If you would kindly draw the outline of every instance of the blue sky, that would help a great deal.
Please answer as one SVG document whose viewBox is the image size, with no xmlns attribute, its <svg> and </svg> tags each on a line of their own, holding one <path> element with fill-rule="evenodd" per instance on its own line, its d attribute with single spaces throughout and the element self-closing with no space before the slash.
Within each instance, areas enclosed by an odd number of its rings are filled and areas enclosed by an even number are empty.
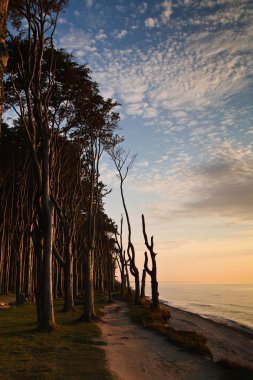
<svg viewBox="0 0 253 380">
<path fill-rule="evenodd" d="M 80 63 L 88 63 L 104 97 L 111 97 L 120 103 L 121 133 L 126 137 L 125 148 L 139 155 L 125 185 L 126 198 L 134 231 L 134 242 L 137 248 L 139 269 L 142 269 L 144 247 L 141 229 L 141 213 L 145 214 L 148 234 L 154 234 L 159 268 L 159 278 L 163 281 L 240 282 L 253 282 L 253 148 L 253 4 L 251 0 L 204 0 L 200 1 L 186 0 L 173 1 L 71 0 L 65 13 L 60 15 L 55 36 L 57 46 L 65 48 L 76 56 Z M 102 178 L 114 191 L 106 198 L 106 211 L 119 223 L 122 208 L 118 191 L 118 182 L 111 162 L 105 157 L 101 165 Z"/>
</svg>

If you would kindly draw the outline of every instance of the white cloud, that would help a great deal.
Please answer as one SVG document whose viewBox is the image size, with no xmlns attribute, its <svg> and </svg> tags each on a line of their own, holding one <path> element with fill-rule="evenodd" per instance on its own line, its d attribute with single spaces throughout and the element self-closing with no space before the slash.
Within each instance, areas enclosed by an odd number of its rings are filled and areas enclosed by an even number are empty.
<svg viewBox="0 0 253 380">
<path fill-rule="evenodd" d="M 73 28 L 70 28 L 68 33 L 64 35 L 61 35 L 58 40 L 58 45 L 63 48 L 74 53 L 74 55 L 78 56 L 82 56 L 86 53 L 95 53 L 96 51 L 95 40 L 92 39 L 90 35 L 81 30 Z"/>
<path fill-rule="evenodd" d="M 147 104 L 148 105 L 145 105 L 143 116 L 145 118 L 153 118 L 157 116 L 158 116 L 159 113 L 158 110 Z"/>
<path fill-rule="evenodd" d="M 87 7 L 91 8 L 93 6 L 94 0 L 86 0 L 86 3 Z"/>
<path fill-rule="evenodd" d="M 167 0 L 166 0 L 161 3 L 161 12 L 158 17 L 150 18 L 152 17 L 145 19 L 145 25 L 148 29 L 149 28 L 159 27 L 163 25 L 167 25 L 170 19 L 173 12 L 172 9 L 172 2 Z"/>
<path fill-rule="evenodd" d="M 101 32 L 95 36 L 96 40 L 100 41 L 104 41 L 106 38 L 107 40 L 107 36 L 103 31 L 99 31 Z"/>
<path fill-rule="evenodd" d="M 116 30 L 114 33 L 115 37 L 119 39 L 121 39 L 125 37 L 128 33 L 127 30 Z"/>
<path fill-rule="evenodd" d="M 69 24 L 69 22 L 65 19 L 61 17 L 58 18 L 58 23 L 61 24 Z"/>
<path fill-rule="evenodd" d="M 146 19 L 145 22 L 145 26 L 148 28 L 153 28 L 158 25 L 158 20 L 156 18 L 152 18 L 150 17 Z"/>
<path fill-rule="evenodd" d="M 173 13 L 172 8 L 172 1 L 165 0 L 161 5 L 163 9 L 163 10 L 160 17 L 161 17 L 161 21 L 164 25 L 165 24 L 169 21 L 172 14 Z"/>
<path fill-rule="evenodd" d="M 152 109 L 147 113 L 142 114 L 157 116 L 157 111 L 170 113 L 177 122 L 182 124 L 185 120 L 182 112 L 196 112 L 207 107 L 219 107 L 226 104 L 232 96 L 237 95 L 250 85 L 250 76 L 253 70 L 252 59 L 252 47 L 251 43 L 253 32 L 251 24 L 246 24 L 240 32 L 225 28 L 222 32 L 208 29 L 189 33 L 186 37 L 181 30 L 181 24 L 174 25 L 175 35 L 171 34 L 169 39 L 153 47 L 146 47 L 146 52 L 131 46 L 131 49 L 119 50 L 104 49 L 102 53 L 96 47 L 96 42 L 91 39 L 89 35 L 72 28 L 65 38 L 60 38 L 61 44 L 80 56 L 82 52 L 95 52 L 97 55 L 87 57 L 92 67 L 94 61 L 96 80 L 101 83 L 104 92 L 109 93 L 125 105 L 138 103 L 138 107 L 131 107 L 131 115 L 135 108 L 140 115 L 141 102 L 152 105 Z M 164 11 L 168 21 L 172 13 L 172 1 L 165 1 L 160 4 L 160 15 Z M 147 27 L 151 28 L 158 25 L 158 18 L 148 18 L 144 21 Z M 109 41 L 109 35 L 101 30 L 96 36 L 97 41 Z M 127 29 L 114 31 L 114 36 L 121 39 L 126 35 Z M 194 119 L 189 121 L 194 124 Z"/>
<path fill-rule="evenodd" d="M 131 104 L 127 107 L 127 111 L 128 115 L 139 116 L 143 115 L 143 110 L 139 104 Z"/>
<path fill-rule="evenodd" d="M 143 160 L 138 162 L 135 164 L 135 166 L 140 167 L 145 167 L 149 166 L 149 162 L 147 160 Z"/>
</svg>

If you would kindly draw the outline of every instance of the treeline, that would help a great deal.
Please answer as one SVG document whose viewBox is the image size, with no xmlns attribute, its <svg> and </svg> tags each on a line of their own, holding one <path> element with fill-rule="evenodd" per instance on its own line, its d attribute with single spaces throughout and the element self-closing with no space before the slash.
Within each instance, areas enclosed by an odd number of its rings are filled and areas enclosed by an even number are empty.
<svg viewBox="0 0 253 380">
<path fill-rule="evenodd" d="M 103 198 L 107 191 L 99 177 L 99 163 L 103 152 L 122 141 L 116 134 L 119 116 L 115 109 L 118 104 L 109 99 L 105 99 L 100 95 L 97 84 L 91 79 L 90 70 L 85 66 L 79 65 L 73 57 L 64 51 L 55 48 L 53 38 L 59 12 L 63 10 L 67 1 L 11 1 L 8 8 L 13 30 L 8 37 L 9 62 L 5 73 L 4 94 L 4 109 L 14 109 L 17 115 L 14 126 L 2 125 L 1 138 L 1 216 L 0 235 L 1 245 L 0 268 L 0 287 L 2 293 L 15 290 L 18 303 L 35 295 L 39 328 L 48 330 L 55 326 L 53 298 L 64 294 L 64 310 L 67 311 L 74 307 L 74 298 L 83 293 L 84 305 L 83 320 L 90 320 L 95 316 L 94 305 L 94 286 L 100 291 L 111 282 L 115 267 L 113 258 L 115 225 L 103 211 Z"/>
<path fill-rule="evenodd" d="M 139 272 L 135 264 L 135 252 L 131 237 L 131 226 L 124 197 L 123 184 L 134 159 L 127 165 L 127 158 L 118 146 L 124 139 L 117 135 L 119 116 L 116 110 L 118 104 L 111 99 L 104 99 L 99 92 L 97 84 L 92 80 L 90 71 L 87 66 L 79 64 L 73 56 L 54 46 L 54 34 L 59 13 L 63 10 L 67 2 L 62 0 L 10 0 L 8 13 L 11 25 L 7 40 L 9 60 L 5 70 L 3 111 L 13 109 L 17 115 L 14 125 L 1 124 L 0 153 L 0 294 L 6 294 L 10 291 L 15 292 L 17 304 L 35 298 L 38 325 L 41 330 L 52 330 L 55 326 L 53 299 L 64 296 L 64 312 L 73 309 L 75 300 L 81 297 L 85 303 L 81 320 L 90 321 L 95 317 L 94 300 L 94 289 L 101 292 L 108 288 L 110 298 L 115 276 L 115 268 L 118 263 L 121 275 L 121 293 L 130 292 L 128 267 L 135 280 L 135 302 L 139 303 L 140 297 L 144 295 L 146 272 L 151 276 L 154 308 L 159 306 L 153 237 L 149 246 L 145 230 L 145 222 L 143 216 L 143 230 L 145 243 L 151 255 L 152 269 L 148 269 L 146 253 L 142 281 L 142 294 L 140 288 Z M 103 200 L 108 191 L 100 179 L 99 166 L 104 151 L 109 152 L 119 174 L 122 199 L 128 230 L 128 244 L 125 252 L 122 243 L 122 229 L 118 232 L 114 222 L 105 214 Z"/>
<path fill-rule="evenodd" d="M 13 128 L 3 123 L 0 144 L 0 167 L 1 183 L 0 188 L 1 218 L 0 233 L 1 245 L 0 268 L 0 293 L 16 292 L 17 304 L 22 303 L 26 300 L 33 300 L 35 294 L 39 298 L 39 290 L 43 285 L 44 279 L 39 287 L 42 260 L 43 242 L 41 235 L 40 221 L 37 212 L 37 185 L 31 156 L 21 126 L 16 123 Z M 75 141 L 68 140 L 58 136 L 57 162 L 54 167 L 50 184 L 53 190 L 51 207 L 53 208 L 52 223 L 52 250 L 53 298 L 64 296 L 64 310 L 69 312 L 74 306 L 74 300 L 84 293 L 84 268 L 88 247 L 88 226 L 91 222 L 89 218 L 90 189 L 91 185 L 87 161 L 81 156 Z M 103 209 L 103 197 L 105 190 L 103 183 L 99 182 L 94 185 L 96 192 L 94 202 L 96 222 L 94 257 L 94 279 L 95 289 L 101 292 L 108 287 L 108 264 L 111 260 L 113 274 L 115 269 L 114 248 L 114 241 L 113 237 L 116 232 L 116 227 L 112 220 L 108 218 Z"/>
</svg>

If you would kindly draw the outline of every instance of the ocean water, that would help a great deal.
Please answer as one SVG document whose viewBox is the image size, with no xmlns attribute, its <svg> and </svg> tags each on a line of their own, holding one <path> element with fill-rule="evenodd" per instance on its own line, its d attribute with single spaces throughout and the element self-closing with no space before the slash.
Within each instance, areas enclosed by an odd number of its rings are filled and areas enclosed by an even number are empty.
<svg viewBox="0 0 253 380">
<path fill-rule="evenodd" d="M 164 301 L 172 306 L 196 313 L 204 317 L 208 318 L 231 325 L 238 324 L 253 329 L 253 284 L 247 285 L 242 284 L 238 285 L 225 284 L 190 284 L 160 283 L 159 288 L 160 300 Z"/>
</svg>

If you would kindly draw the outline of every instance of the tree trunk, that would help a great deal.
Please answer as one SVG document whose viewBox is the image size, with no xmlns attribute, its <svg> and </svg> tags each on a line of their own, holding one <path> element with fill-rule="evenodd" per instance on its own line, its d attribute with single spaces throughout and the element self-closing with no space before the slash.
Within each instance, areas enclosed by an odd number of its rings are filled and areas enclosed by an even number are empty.
<svg viewBox="0 0 253 380">
<path fill-rule="evenodd" d="M 92 249 L 89 249 L 86 256 L 84 264 L 84 310 L 82 315 L 80 319 L 86 322 L 89 322 L 96 317 L 95 311 L 94 304 L 94 266 L 93 252 Z"/>
<path fill-rule="evenodd" d="M 112 303 L 112 261 L 110 253 L 108 253 L 108 303 Z"/>
<path fill-rule="evenodd" d="M 144 298 L 145 296 L 145 289 L 146 275 L 146 271 L 144 267 L 142 274 L 141 287 L 141 291 L 140 298 Z"/>
<path fill-rule="evenodd" d="M 142 221 L 143 233 L 145 244 L 149 251 L 151 258 L 152 263 L 152 267 L 151 271 L 148 267 L 148 255 L 146 251 L 145 253 L 145 257 L 144 268 L 150 276 L 151 278 L 151 286 L 152 300 L 151 307 L 154 309 L 159 309 L 160 305 L 159 298 L 158 286 L 157 275 L 156 254 L 154 251 L 154 240 L 152 235 L 151 239 L 151 243 L 149 244 L 145 228 L 145 219 L 143 214 L 142 216 Z"/>
<path fill-rule="evenodd" d="M 144 267 L 142 275 L 141 289 L 141 293 L 140 297 L 143 298 L 145 297 L 145 290 L 146 274 L 147 273 L 146 269 L 148 262 L 148 258 L 146 254 L 145 255 Z"/>
<path fill-rule="evenodd" d="M 131 295 L 131 287 L 130 285 L 129 274 L 128 268 L 127 264 L 125 268 L 126 272 L 126 283 L 128 294 Z"/>
<path fill-rule="evenodd" d="M 76 299 L 78 295 L 78 272 L 77 261 L 76 254 L 73 259 L 73 295 L 74 299 Z"/>
<path fill-rule="evenodd" d="M 66 244 L 65 262 L 64 271 L 64 304 L 63 311 L 68 312 L 72 310 L 74 310 L 74 306 L 73 287 L 73 256 L 71 250 L 71 246 L 70 244 Z"/>
<path fill-rule="evenodd" d="M 25 295 L 28 300 L 32 300 L 33 296 L 32 295 L 32 276 L 33 264 L 32 257 L 33 247 L 31 243 L 30 231 L 28 237 L 27 235 L 26 244 L 27 244 L 26 251 L 26 256 L 25 269 L 26 274 L 25 291 Z"/>
<path fill-rule="evenodd" d="M 16 269 L 17 270 L 16 277 L 16 301 L 17 305 L 20 305 L 23 301 L 21 298 L 21 293 L 22 275 L 22 261 L 24 242 L 24 238 L 23 234 L 21 234 L 20 239 L 17 250 Z"/>
<path fill-rule="evenodd" d="M 42 310 L 43 306 L 42 299 L 43 279 L 42 270 L 42 241 L 40 237 L 40 234 L 37 232 L 33 239 L 34 245 L 34 249 L 36 260 L 36 277 L 35 296 L 36 306 L 37 316 L 37 320 L 38 324 L 39 324 L 42 318 Z"/>
</svg>

